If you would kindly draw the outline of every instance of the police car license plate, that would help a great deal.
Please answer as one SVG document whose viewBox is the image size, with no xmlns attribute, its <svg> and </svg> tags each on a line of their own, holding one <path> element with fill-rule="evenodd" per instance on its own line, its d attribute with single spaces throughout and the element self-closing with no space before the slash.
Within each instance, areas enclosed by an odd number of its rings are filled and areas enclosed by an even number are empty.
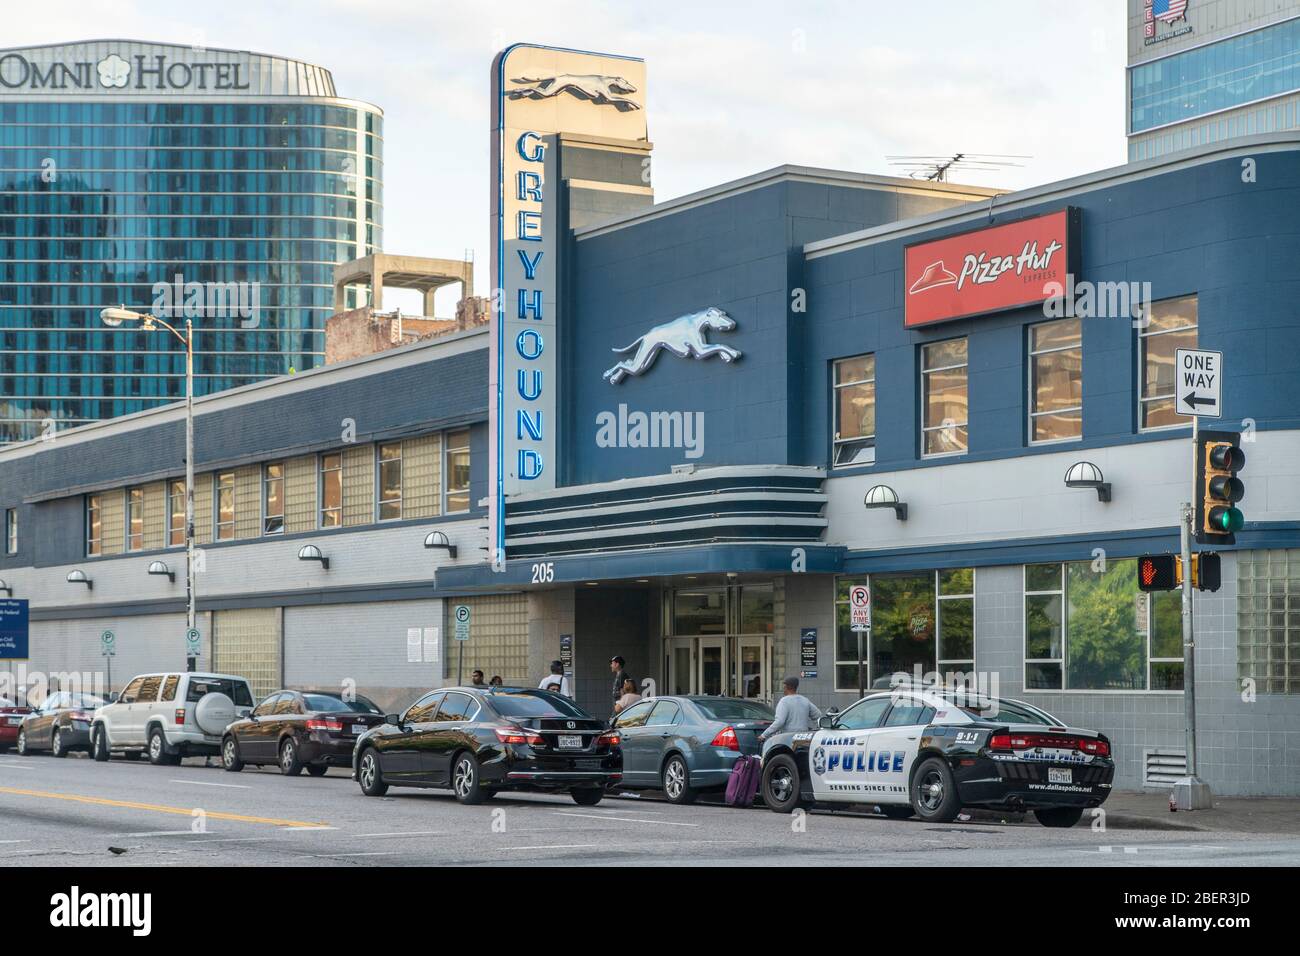
<svg viewBox="0 0 1300 956">
<path fill-rule="evenodd" d="M 1072 784 L 1072 770 L 1069 768 L 1048 768 L 1048 782 L 1056 784 Z"/>
<path fill-rule="evenodd" d="M 583 748 L 583 744 L 582 737 L 577 735 L 561 735 L 558 739 L 558 743 L 559 749 L 566 750 L 579 750 Z"/>
</svg>

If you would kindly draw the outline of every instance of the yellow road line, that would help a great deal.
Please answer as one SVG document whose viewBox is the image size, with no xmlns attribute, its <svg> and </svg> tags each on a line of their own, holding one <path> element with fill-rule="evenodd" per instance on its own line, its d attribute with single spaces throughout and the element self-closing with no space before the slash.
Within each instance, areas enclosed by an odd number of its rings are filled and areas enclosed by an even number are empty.
<svg viewBox="0 0 1300 956">
<path fill-rule="evenodd" d="M 103 806 L 142 810 L 188 816 L 193 816 L 195 808 L 175 807 L 78 795 L 4 787 L 0 787 L 0 794 L 8 794 L 74 802 Z M 204 817 L 211 819 L 266 824 L 293 828 L 304 827 L 320 827 L 329 825 L 318 822 L 306 822 L 203 810 Z"/>
</svg>

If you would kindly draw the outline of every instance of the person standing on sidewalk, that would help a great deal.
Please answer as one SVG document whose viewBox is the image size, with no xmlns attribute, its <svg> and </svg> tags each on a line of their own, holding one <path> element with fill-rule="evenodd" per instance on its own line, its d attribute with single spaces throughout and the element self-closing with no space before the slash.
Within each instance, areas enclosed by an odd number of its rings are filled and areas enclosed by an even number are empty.
<svg viewBox="0 0 1300 956">
<path fill-rule="evenodd" d="M 553 660 L 550 664 L 550 674 L 543 678 L 539 685 L 539 689 L 549 690 L 567 697 L 572 697 L 568 680 L 564 674 L 563 665 L 560 660 Z"/>
<path fill-rule="evenodd" d="M 612 703 L 616 705 L 624 693 L 623 684 L 631 679 L 624 669 L 626 663 L 624 657 L 615 655 L 610 662 L 610 670 L 613 675 L 612 694 Z"/>
<path fill-rule="evenodd" d="M 809 699 L 798 693 L 799 679 L 793 676 L 787 676 L 783 681 L 784 692 L 775 709 L 775 719 L 760 736 L 760 740 L 765 740 L 779 733 L 812 731 L 817 729 L 817 723 L 823 714 Z"/>
</svg>

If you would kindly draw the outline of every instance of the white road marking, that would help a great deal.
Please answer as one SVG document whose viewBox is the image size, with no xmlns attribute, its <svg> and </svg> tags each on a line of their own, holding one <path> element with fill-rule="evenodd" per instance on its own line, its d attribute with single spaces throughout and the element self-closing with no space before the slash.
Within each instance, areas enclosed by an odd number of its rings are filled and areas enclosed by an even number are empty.
<svg viewBox="0 0 1300 956">
<path fill-rule="evenodd" d="M 394 831 L 392 832 L 368 833 L 355 834 L 356 837 L 361 838 L 400 837 L 407 836 L 446 835 L 452 831 Z"/>
<path fill-rule="evenodd" d="M 168 836 L 184 836 L 188 835 L 197 836 L 203 836 L 205 834 L 191 830 L 186 830 L 164 831 L 161 830 L 157 831 L 146 831 L 118 834 L 119 837 L 145 837 Z"/>
<path fill-rule="evenodd" d="M 336 830 L 339 828 L 332 826 L 285 826 L 278 828 L 284 831 L 290 832 L 319 831 Z"/>
<path fill-rule="evenodd" d="M 380 851 L 360 852 L 338 851 L 339 852 L 324 854 L 313 854 L 317 858 L 358 857 L 383 856 L 400 855 L 402 851 Z"/>
<path fill-rule="evenodd" d="M 29 840 L 0 840 L 0 845 L 6 845 L 26 843 L 32 842 Z"/>
<path fill-rule="evenodd" d="M 0 761 L 0 766 L 9 769 L 32 770 L 36 769 L 35 764 L 23 763 L 19 763 L 7 761 Z"/>
<path fill-rule="evenodd" d="M 235 789 L 250 789 L 250 787 L 245 785 L 226 784 L 202 781 L 176 779 L 172 779 L 167 782 L 172 783 Z"/>
<path fill-rule="evenodd" d="M 503 847 L 502 850 L 523 851 L 548 850 L 563 849 L 594 848 L 623 849 L 623 847 L 617 845 L 608 847 L 604 844 L 570 844 L 566 845 L 553 845 L 521 846 Z"/>
<path fill-rule="evenodd" d="M 556 811 L 557 815 L 616 821 L 620 822 L 645 823 L 693 828 L 699 828 L 701 824 L 628 817 L 591 814 L 568 811 Z"/>
</svg>

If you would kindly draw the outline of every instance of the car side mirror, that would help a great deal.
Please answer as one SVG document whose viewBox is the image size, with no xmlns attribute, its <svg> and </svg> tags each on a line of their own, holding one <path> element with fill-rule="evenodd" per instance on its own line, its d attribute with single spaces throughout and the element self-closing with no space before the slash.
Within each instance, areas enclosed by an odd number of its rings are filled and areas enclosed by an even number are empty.
<svg viewBox="0 0 1300 956">
<path fill-rule="evenodd" d="M 824 715 L 818 719 L 818 725 L 819 729 L 833 729 L 835 725 L 835 721 L 833 715 Z"/>
<path fill-rule="evenodd" d="M 114 703 L 118 702 L 120 696 L 118 692 L 110 692 L 106 698 L 106 703 Z"/>
<path fill-rule="evenodd" d="M 387 714 L 384 718 L 385 725 L 386 724 L 401 728 L 402 724 L 401 716 L 398 714 Z"/>
</svg>

